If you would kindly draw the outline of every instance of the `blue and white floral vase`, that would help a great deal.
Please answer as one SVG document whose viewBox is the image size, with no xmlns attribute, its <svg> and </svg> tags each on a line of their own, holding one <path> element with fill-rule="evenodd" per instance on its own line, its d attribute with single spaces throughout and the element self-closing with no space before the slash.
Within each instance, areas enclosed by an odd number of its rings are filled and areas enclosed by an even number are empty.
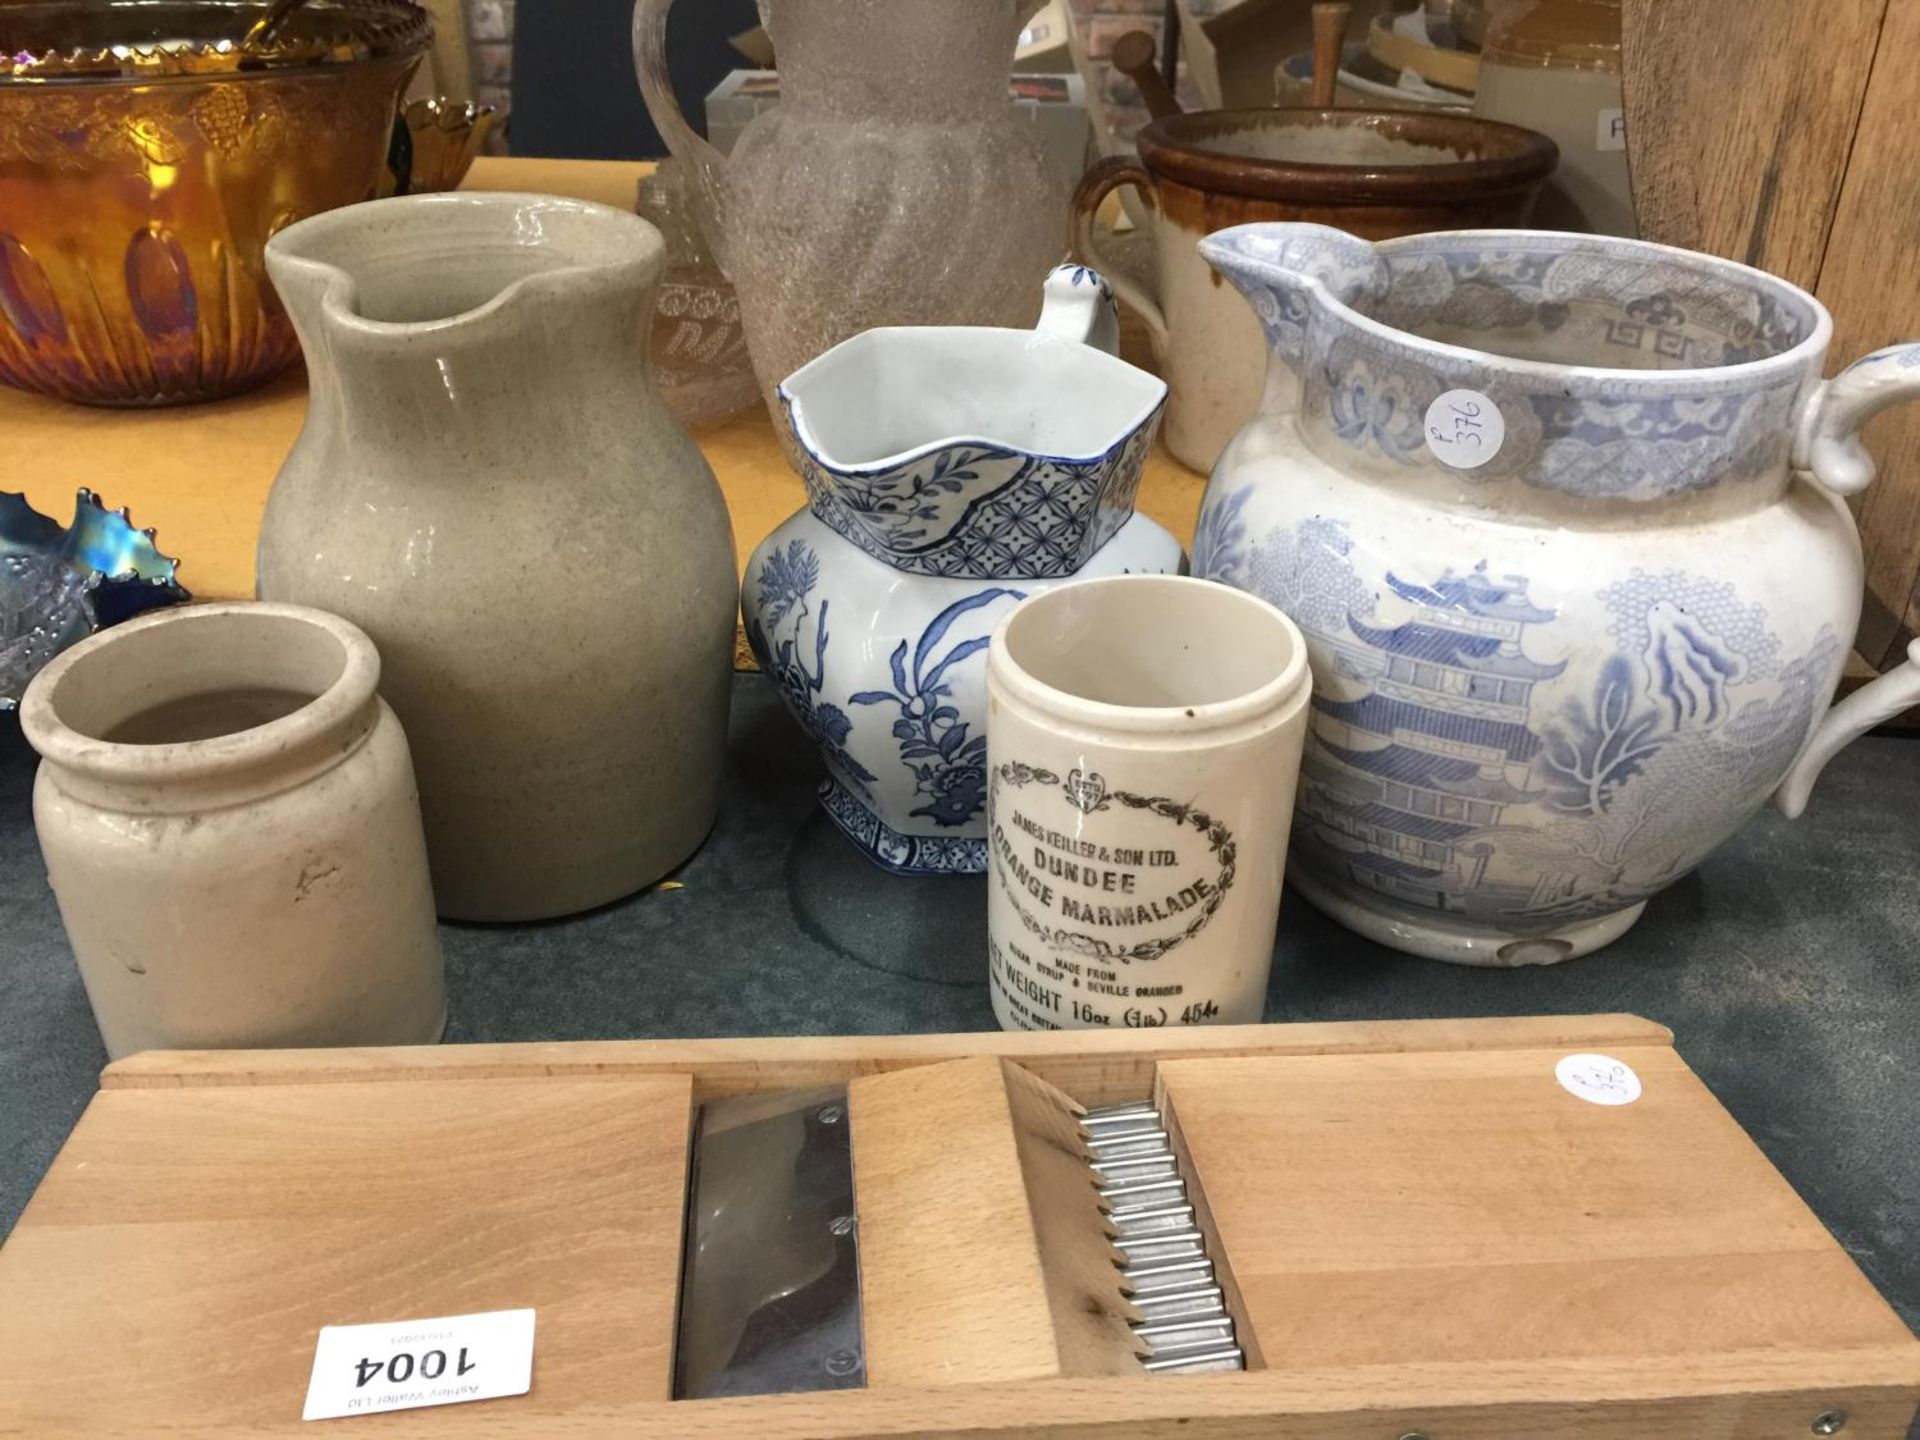
<svg viewBox="0 0 1920 1440">
<path fill-rule="evenodd" d="M 1666 247 L 1605 237 L 1495 231 L 1430 234 L 1373 244 L 1314 225 L 1266 224 L 1230 228 L 1203 241 L 1202 252 L 1253 304 L 1273 355 L 1262 409 L 1222 454 L 1202 504 L 1195 573 L 1258 593 L 1288 613 L 1308 636 L 1314 703 L 1290 851 L 1290 878 L 1309 900 L 1361 934 L 1411 953 L 1485 966 L 1552 962 L 1598 949 L 1633 925 L 1650 897 L 1693 869 L 1767 800 L 1796 815 L 1821 765 L 1858 733 L 1920 700 L 1920 653 L 1825 716 L 1861 613 L 1862 564 L 1856 531 L 1843 500 L 1873 478 L 1856 431 L 1876 410 L 1920 393 L 1920 344 L 1886 348 L 1821 382 L 1832 322 L 1811 295 L 1746 266 Z"/>
<path fill-rule="evenodd" d="M 875 328 L 845 341 L 786 378 L 778 394 L 796 442 L 809 503 L 762 542 L 747 565 L 741 602 L 746 633 L 757 659 L 826 760 L 821 804 L 849 839 L 879 865 L 902 875 L 985 871 L 986 714 L 984 652 L 995 624 L 1024 597 L 1078 576 L 1180 572 L 1185 560 L 1177 540 L 1132 507 L 1167 392 L 1162 381 L 1116 358 L 1117 320 L 1107 282 L 1085 267 L 1061 266 L 1049 277 L 1037 330 L 942 326 Z"/>
</svg>

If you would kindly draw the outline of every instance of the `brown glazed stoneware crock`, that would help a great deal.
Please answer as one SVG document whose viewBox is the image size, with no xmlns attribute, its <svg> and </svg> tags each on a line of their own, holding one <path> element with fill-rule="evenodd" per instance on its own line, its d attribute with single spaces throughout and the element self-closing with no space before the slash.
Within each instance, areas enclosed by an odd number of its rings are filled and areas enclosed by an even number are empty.
<svg viewBox="0 0 1920 1440">
<path fill-rule="evenodd" d="M 1117 292 L 1144 319 L 1172 394 L 1162 434 L 1176 458 L 1204 473 L 1260 402 L 1267 352 L 1252 311 L 1198 255 L 1197 242 L 1212 231 L 1254 221 L 1305 221 L 1333 226 L 1371 240 L 1435 230 L 1522 226 L 1559 152 L 1551 140 L 1525 128 L 1465 116 L 1382 110 L 1278 108 L 1197 112 L 1157 120 L 1140 133 L 1139 158 L 1111 157 L 1089 170 L 1074 196 L 1076 256 L 1110 276 Z M 1107 193 L 1131 184 L 1153 210 L 1154 285 L 1143 288 L 1101 255 L 1094 217 Z"/>
</svg>

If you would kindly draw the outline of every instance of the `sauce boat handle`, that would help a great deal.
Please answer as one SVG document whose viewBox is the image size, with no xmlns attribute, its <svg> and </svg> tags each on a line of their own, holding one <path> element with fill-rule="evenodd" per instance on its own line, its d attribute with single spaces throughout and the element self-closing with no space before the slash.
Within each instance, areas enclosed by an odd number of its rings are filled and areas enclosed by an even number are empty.
<svg viewBox="0 0 1920 1440">
<path fill-rule="evenodd" d="M 1843 748 L 1871 728 L 1920 703 L 1920 638 L 1911 642 L 1905 662 L 1858 689 L 1832 707 L 1820 721 L 1803 750 L 1774 794 L 1774 805 L 1788 818 L 1798 818 L 1805 808 L 1812 789 L 1826 764 Z"/>
<path fill-rule="evenodd" d="M 1855 361 L 1834 378 L 1816 385 L 1803 399 L 1797 421 L 1793 457 L 1793 468 L 1808 471 L 1826 488 L 1845 497 L 1862 492 L 1875 478 L 1875 464 L 1859 438 L 1859 431 L 1876 413 L 1903 400 L 1920 398 L 1920 341 L 1883 348 Z"/>
<path fill-rule="evenodd" d="M 1119 321 L 1113 289 L 1100 273 L 1081 264 L 1067 263 L 1055 267 L 1044 282 L 1042 311 L 1035 328 L 1039 333 L 1053 335 L 1118 355 Z"/>
</svg>

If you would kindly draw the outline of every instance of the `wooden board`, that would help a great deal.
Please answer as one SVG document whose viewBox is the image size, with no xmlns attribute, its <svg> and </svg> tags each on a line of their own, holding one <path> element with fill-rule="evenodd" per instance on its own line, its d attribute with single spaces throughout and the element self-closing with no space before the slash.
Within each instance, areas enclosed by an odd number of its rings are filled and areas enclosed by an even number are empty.
<svg viewBox="0 0 1920 1440">
<path fill-rule="evenodd" d="M 1913 139 L 1913 108 L 1920 91 L 1920 6 L 1900 0 L 1887 8 L 1816 293 L 1835 315 L 1832 369 L 1892 341 L 1920 339 L 1920 148 Z M 1864 540 L 1867 571 L 1867 599 L 1857 647 L 1870 664 L 1883 668 L 1901 663 L 1907 643 L 1920 631 L 1920 402 L 1911 402 L 1875 418 L 1862 437 L 1880 468 L 1875 485 L 1855 504 Z"/>
<path fill-rule="evenodd" d="M 194 1350 L 191 1380 L 92 1382 L 91 1353 L 174 1353 L 216 1334 L 310 1357 L 312 1321 L 298 1277 L 328 1274 L 326 1218 L 342 1205 L 383 1204 L 450 1169 L 487 1188 L 436 1255 L 479 1257 L 470 1300 L 510 1253 L 583 1287 L 534 1304 L 595 1304 L 617 1319 L 638 1314 L 629 1287 L 661 1288 L 619 1268 L 636 1216 L 609 1201 L 579 1210 L 565 1192 L 570 1165 L 644 1209 L 650 1184 L 678 1190 L 684 1162 L 659 1163 L 663 1134 L 634 1117 L 636 1088 L 663 1074 L 701 1095 L 767 1092 L 905 1071 L 971 1056 L 1013 1060 L 1085 1103 L 1151 1094 L 1159 1068 L 1240 1063 L 1240 1103 L 1268 1134 L 1305 1124 L 1314 1105 L 1330 1117 L 1299 1170 L 1340 1171 L 1370 1183 L 1323 1195 L 1313 1215 L 1273 1204 L 1265 1221 L 1320 1261 L 1314 1285 L 1357 1272 L 1385 1288 L 1397 1268 L 1412 1306 L 1452 1319 L 1435 1287 L 1446 1278 L 1427 1231 L 1454 1226 L 1483 1266 L 1454 1265 L 1470 1313 L 1485 1313 L 1483 1268 L 1510 1273 L 1514 1314 L 1567 1331 L 1572 1313 L 1612 1293 L 1553 1268 L 1584 1263 L 1563 1229 L 1535 1237 L 1517 1212 L 1485 1218 L 1515 1151 L 1539 1179 L 1603 1215 L 1633 1205 L 1659 1243 L 1602 1251 L 1590 1265 L 1641 1264 L 1639 1300 L 1667 1332 L 1716 1272 L 1754 1308 L 1700 1311 L 1728 1349 L 1698 1341 L 1658 1355 L 1610 1339 L 1581 1354 L 1470 1354 L 1406 1327 L 1426 1358 L 1375 1362 L 1353 1325 L 1285 1352 L 1264 1332 L 1263 1369 L 1240 1374 L 880 1385 L 858 1392 L 697 1402 L 634 1398 L 633 1381 L 606 1364 L 563 1387 L 549 1361 L 545 1309 L 531 1397 L 353 1421 L 353 1434 L 568 1440 L 770 1440 L 878 1436 L 915 1440 L 1379 1440 L 1415 1432 L 1480 1440 L 1790 1440 L 1830 1408 L 1847 1412 L 1846 1436 L 1901 1440 L 1920 1396 L 1920 1346 L 1892 1323 L 1842 1255 L 1819 1291 L 1798 1290 L 1799 1268 L 1775 1276 L 1802 1308 L 1795 1323 L 1767 1321 L 1778 1305 L 1724 1268 L 1740 1243 L 1760 1267 L 1839 1254 L 1673 1054 L 1666 1030 L 1630 1016 L 1247 1027 L 1189 1031 L 562 1044 L 369 1051 L 144 1055 L 117 1064 L 17 1232 L 88 1227 L 113 1244 L 70 1244 L 54 1270 L 0 1255 L 0 1433 L 52 1440 L 312 1437 L 297 1417 L 303 1370 L 241 1420 L 224 1397 L 229 1377 Z M 1660 1086 L 1647 1100 L 1671 1132 L 1668 1146 L 1614 1146 L 1600 1164 L 1580 1123 L 1543 1127 L 1529 1099 L 1509 1116 L 1517 1075 L 1569 1050 L 1613 1052 Z M 241 1272 L 183 1302 L 179 1283 L 127 1289 L 132 1242 L 114 1227 L 141 1223 L 160 1245 L 209 1246 L 166 1178 L 183 1156 L 203 1178 L 187 1198 L 271 1236 Z M 383 1149 L 362 1203 L 334 1169 L 300 1161 L 329 1130 L 302 1120 L 377 1093 L 383 1115 L 426 1114 L 434 1124 Z M 1331 1263 L 1321 1223 L 1358 1244 L 1369 1216 L 1412 1228 L 1374 1253 L 1373 1271 Z M 1724 1236 L 1661 1207 L 1633 1163 L 1692 1183 L 1680 1198 L 1726 1219 Z M 209 1179 L 234 1153 L 291 1156 L 299 1188 L 242 1167 L 230 1194 Z M 1213 1193 L 1198 1179 L 1241 1266 L 1258 1279 L 1232 1182 Z M 505 1146 L 447 1117 L 497 1112 L 540 1117 Z M 384 1261 L 383 1297 L 423 1283 L 402 1232 Z M 544 1220 L 575 1238 L 548 1246 L 516 1198 L 541 1171 Z M 671 1285 L 648 1319 L 616 1324 L 623 1338 L 667 1336 Z M 1375 1145 L 1411 1134 L 1413 1171 L 1366 1158 Z M 1231 1152 L 1242 1169 L 1272 1141 L 1241 1134 Z M 226 1125 L 258 1105 L 272 1124 Z M 1394 1124 L 1406 1104 L 1430 1126 Z M 62 1215 L 49 1194 L 85 1202 Z M 1296 1075 L 1345 1076 L 1306 1086 Z M 1617 1327 L 1597 1308 L 1603 1340 Z"/>
<path fill-rule="evenodd" d="M 514 1404 L 528 1424 L 578 1407 L 668 1400 L 692 1087 L 684 1075 L 624 1078 L 373 1084 L 102 1091 L 90 1105 L 0 1253 L 0 1429 L 37 1436 L 71 1425 L 85 1432 L 110 1418 L 248 1429 L 297 1419 L 321 1325 L 412 1319 L 529 1306 L 538 1310 L 534 1390 Z"/>
<path fill-rule="evenodd" d="M 1001 1060 L 1020 1165 L 1037 1238 L 1063 1376 L 1075 1377 L 1108 1375 L 1138 1378 L 1145 1346 L 1133 1336 L 1128 1323 L 1140 1317 L 1123 1295 L 1117 1273 L 1118 1254 L 1110 1245 L 1078 1119 L 1080 1107 L 1062 1091 L 1015 1064 Z"/>
<path fill-rule="evenodd" d="M 1811 290 L 1818 281 L 1888 0 L 1751 0 L 1731 9 L 1719 0 L 1625 0 L 1622 9 L 1622 81 L 1631 179 L 1637 220 L 1644 238 L 1744 261 Z"/>
<path fill-rule="evenodd" d="M 849 1087 L 867 1375 L 870 1386 L 933 1385 L 1057 1376 L 1063 1373 L 1001 1062 L 987 1055 L 854 1080 Z"/>
<path fill-rule="evenodd" d="M 470 1079 L 691 1074 L 699 1100 L 781 1089 L 808 1089 L 984 1053 L 1007 1057 L 1089 1107 L 1150 1096 L 1157 1062 L 1175 1058 L 1598 1046 L 1670 1046 L 1673 1035 L 1659 1024 L 1629 1014 L 1385 1021 L 1319 1022 L 1118 1032 L 1096 1030 L 1022 1033 L 561 1042 L 314 1050 L 147 1052 L 113 1063 L 101 1075 L 103 1089 Z"/>
<path fill-rule="evenodd" d="M 1215 1266 L 1230 1273 L 1243 1319 L 1269 1368 L 1595 1361 L 1656 1365 L 1673 1357 L 1750 1350 L 1864 1349 L 1912 1343 L 1905 1325 L 1672 1049 L 1629 1052 L 1645 1093 L 1630 1106 L 1599 1106 L 1568 1093 L 1554 1076 L 1559 1048 L 1474 1054 L 1173 1061 L 1160 1067 L 1160 1083 L 1216 1234 Z"/>
<path fill-rule="evenodd" d="M 1139 1375 L 1139 1347 L 1127 1325 L 1137 1315 L 1124 1300 L 1080 1137 L 1075 1103 L 1058 1090 L 1002 1057 L 980 1055 L 855 1079 L 849 1086 L 869 1385 L 943 1385 L 1065 1376 Z"/>
</svg>

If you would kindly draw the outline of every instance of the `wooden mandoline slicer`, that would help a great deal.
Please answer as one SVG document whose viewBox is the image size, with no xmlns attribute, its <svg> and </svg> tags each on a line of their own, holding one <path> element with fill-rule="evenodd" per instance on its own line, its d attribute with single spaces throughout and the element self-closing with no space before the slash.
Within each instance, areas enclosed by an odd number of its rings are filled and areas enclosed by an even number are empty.
<svg viewBox="0 0 1920 1440">
<path fill-rule="evenodd" d="M 0 1435 L 149 1439 L 321 1435 L 299 1419 L 319 1327 L 533 1306 L 538 1325 L 531 1393 L 515 1398 L 316 1423 L 347 1436 L 497 1437 L 524 1440 L 1035 1436 L 1079 1440 L 1532 1440 L 1795 1440 L 1808 1434 L 1901 1440 L 1920 1400 L 1920 1344 L 1674 1051 L 1667 1030 L 1628 1016 L 1101 1033 L 468 1046 L 427 1049 L 146 1054 L 115 1064 L 0 1255 Z M 1590 1104 L 1555 1076 L 1575 1053 L 1612 1056 L 1640 1079 L 1632 1104 Z"/>
</svg>

